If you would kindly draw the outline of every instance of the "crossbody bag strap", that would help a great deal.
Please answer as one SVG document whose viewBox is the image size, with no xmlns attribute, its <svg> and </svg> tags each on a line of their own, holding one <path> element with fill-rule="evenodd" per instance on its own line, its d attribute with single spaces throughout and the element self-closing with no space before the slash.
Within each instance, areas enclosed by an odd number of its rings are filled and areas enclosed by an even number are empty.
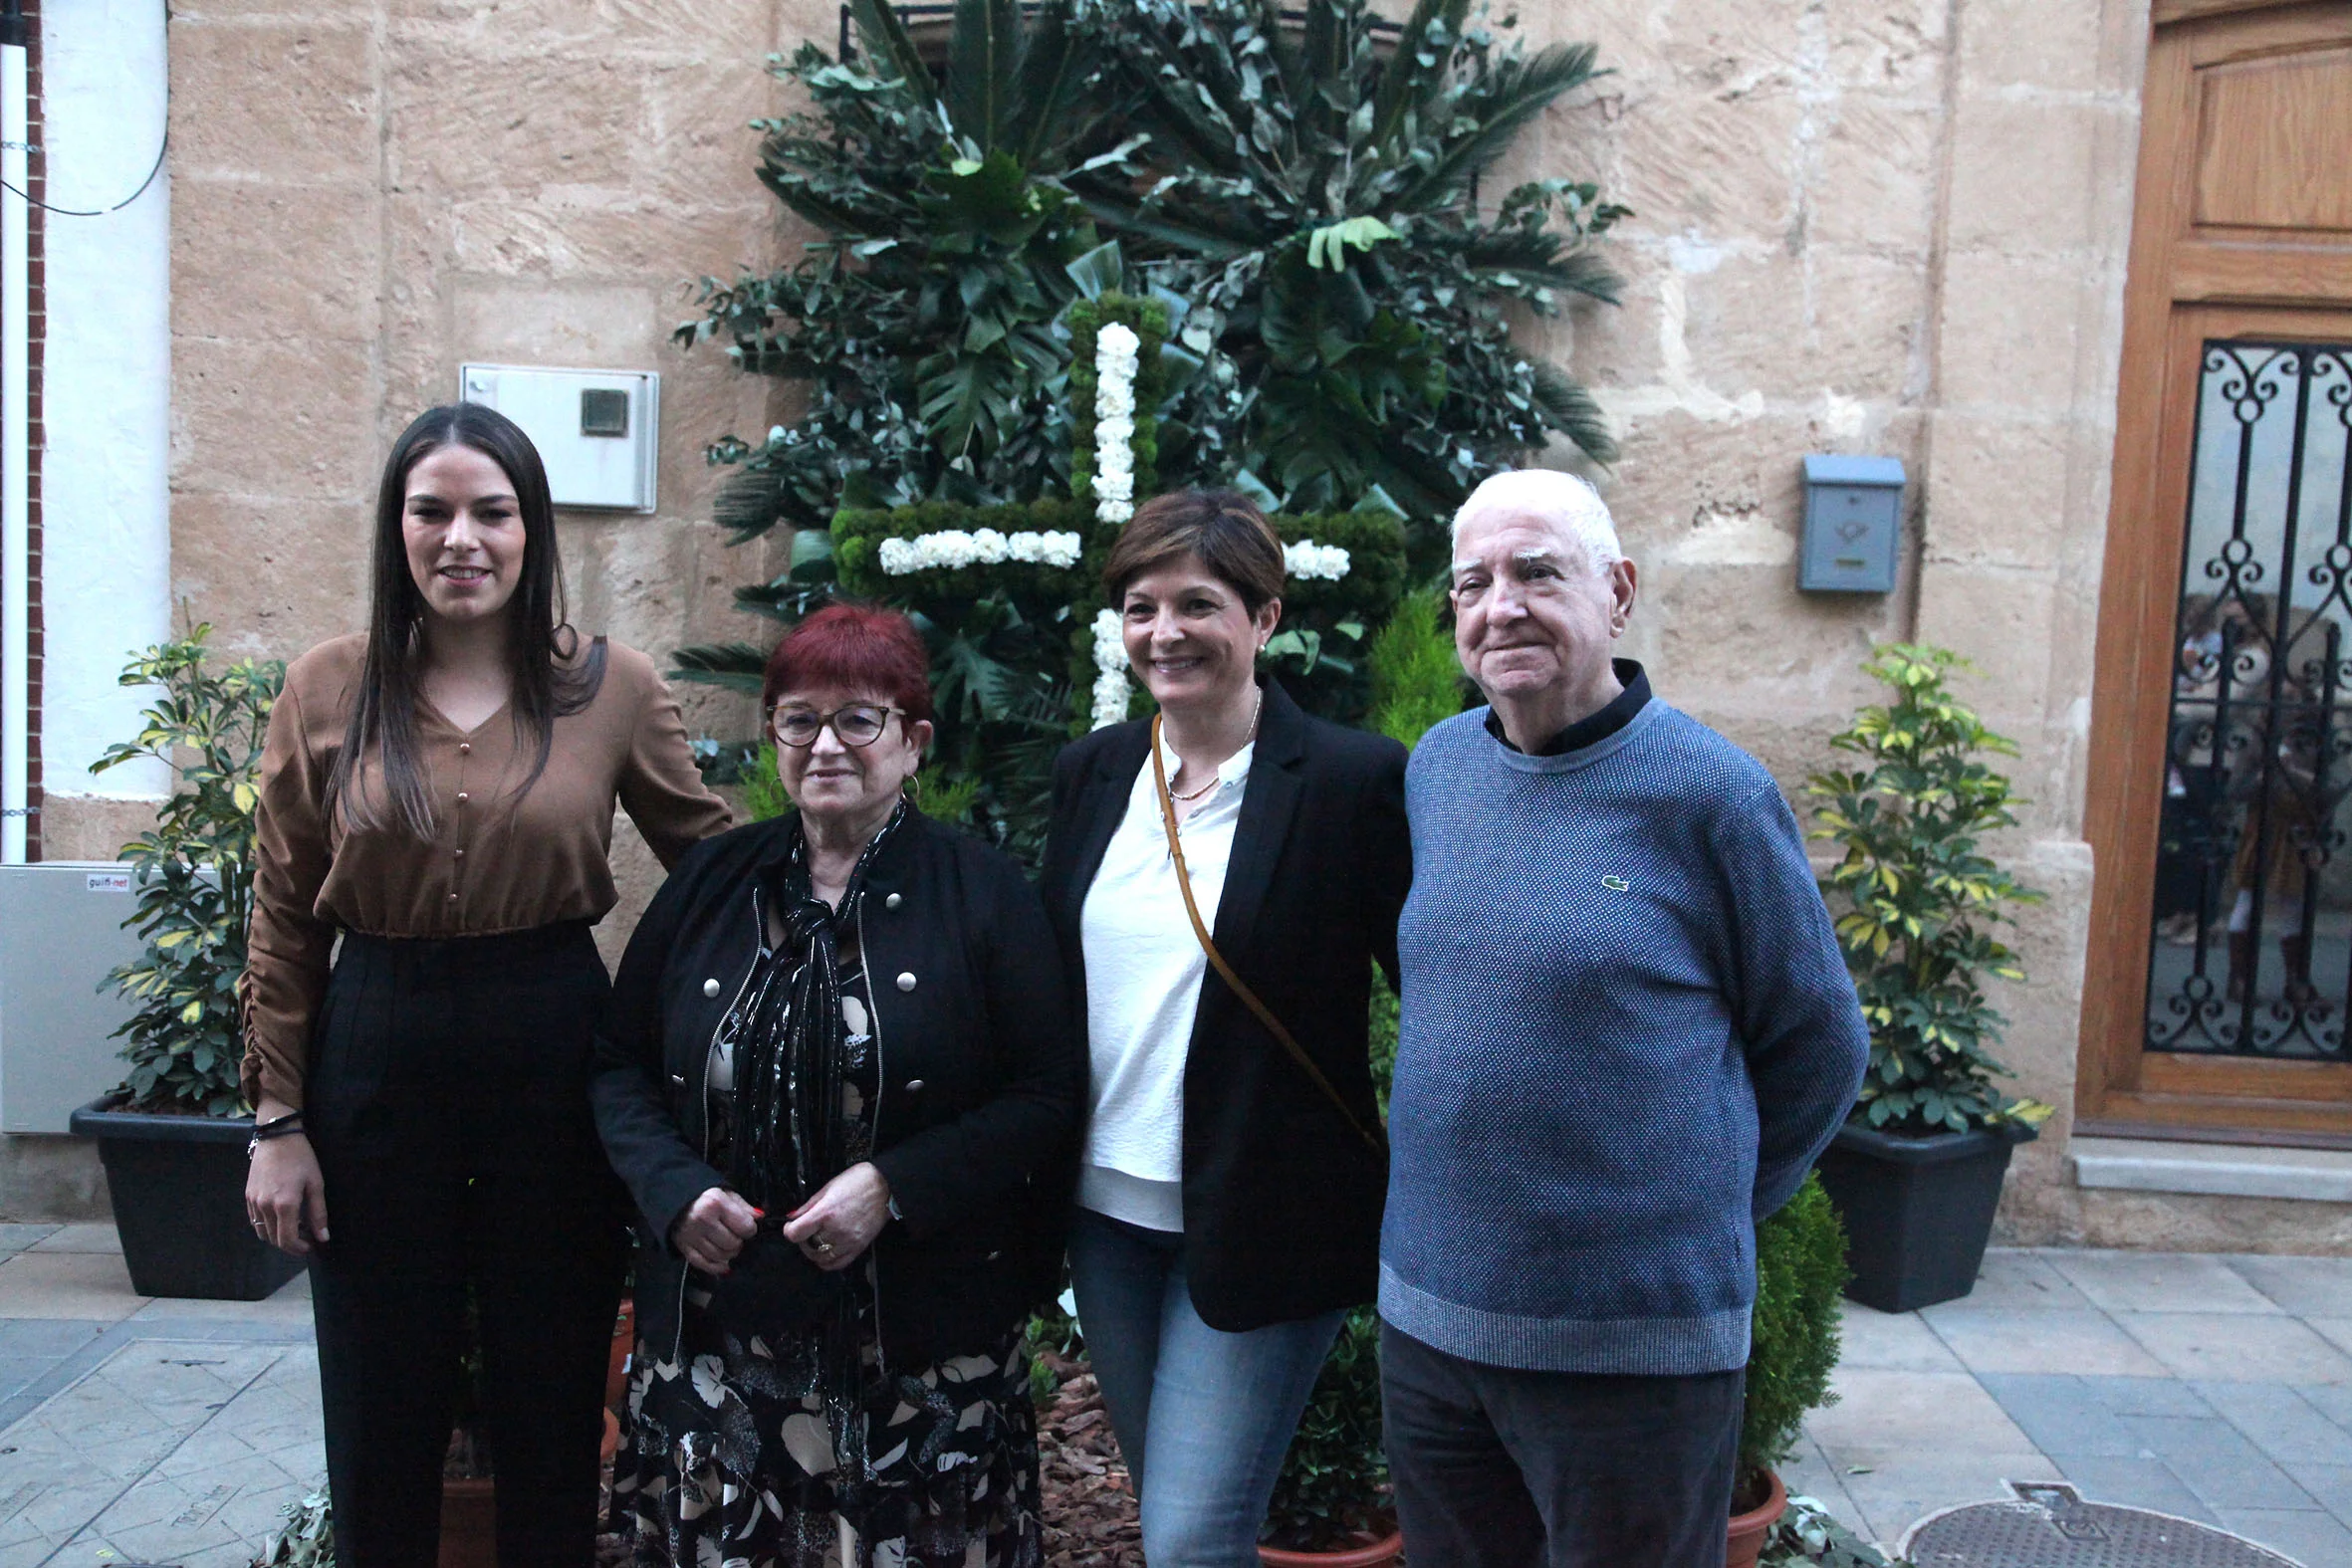
<svg viewBox="0 0 2352 1568">
<path fill-rule="evenodd" d="M 1282 1045 L 1359 1137 L 1376 1155 L 1387 1156 L 1386 1139 L 1361 1122 L 1318 1066 L 1254 991 L 1235 973 L 1215 945 L 1201 917 L 1190 884 L 1189 871 L 1180 842 L 1177 820 L 1161 748 L 1161 717 L 1154 715 L 1150 737 L 1152 765 L 1167 843 L 1178 874 L 1178 885 L 1192 928 L 1209 964 L 1237 997 Z"/>
</svg>

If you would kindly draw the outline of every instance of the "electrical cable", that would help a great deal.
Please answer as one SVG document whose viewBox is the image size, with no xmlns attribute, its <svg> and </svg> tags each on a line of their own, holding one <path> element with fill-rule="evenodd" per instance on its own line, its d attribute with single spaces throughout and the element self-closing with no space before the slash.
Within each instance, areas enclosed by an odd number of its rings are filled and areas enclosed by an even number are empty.
<svg viewBox="0 0 2352 1568">
<path fill-rule="evenodd" d="M 72 209 L 53 205 L 36 199 L 0 179 L 0 188 L 23 199 L 31 206 L 52 214 L 80 217 L 106 216 L 120 210 L 138 199 L 152 183 L 163 167 L 168 149 L 168 131 L 166 127 L 157 155 L 146 176 L 132 193 L 112 206 L 94 209 Z"/>
</svg>

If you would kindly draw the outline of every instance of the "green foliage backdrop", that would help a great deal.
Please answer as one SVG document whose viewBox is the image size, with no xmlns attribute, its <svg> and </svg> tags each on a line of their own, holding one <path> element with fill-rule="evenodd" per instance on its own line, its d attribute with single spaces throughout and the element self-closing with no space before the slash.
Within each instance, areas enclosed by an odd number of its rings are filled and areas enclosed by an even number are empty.
<svg viewBox="0 0 2352 1568">
<path fill-rule="evenodd" d="M 741 367 L 801 384 L 805 411 L 762 435 L 720 434 L 708 454 L 733 470 L 715 512 L 744 541 L 783 527 L 797 531 L 782 572 L 737 594 L 743 606 L 790 623 L 833 587 L 832 515 L 938 501 L 986 507 L 1086 492 L 1089 302 L 1120 292 L 1155 302 L 1166 344 L 1145 363 L 1138 412 L 1139 490 L 1229 482 L 1299 516 L 1378 511 L 1405 517 L 1416 577 L 1443 564 L 1439 520 L 1481 478 L 1561 436 L 1598 458 L 1612 450 L 1597 408 L 1563 369 L 1512 343 L 1511 312 L 1555 313 L 1577 298 L 1613 300 L 1617 283 L 1592 242 L 1625 214 L 1588 181 L 1540 180 L 1480 200 L 1478 181 L 1542 110 L 1598 75 L 1589 46 L 1529 50 L 1459 0 L 1423 0 L 1399 30 L 1385 31 L 1363 0 L 1311 0 L 1293 18 L 1271 0 L 961 0 L 937 66 L 883 0 L 852 0 L 856 49 L 838 61 L 812 42 L 770 64 L 808 96 L 805 112 L 758 122 L 761 178 L 819 237 L 786 267 L 702 282 L 702 313 L 677 337 L 720 343 Z M 1350 648 L 1325 627 L 1282 651 L 1300 676 L 1335 656 L 1333 701 L 1361 708 Z M 733 643 L 680 650 L 682 676 L 747 685 L 761 650 Z M 942 669 L 1023 630 L 999 615 L 935 639 Z"/>
</svg>

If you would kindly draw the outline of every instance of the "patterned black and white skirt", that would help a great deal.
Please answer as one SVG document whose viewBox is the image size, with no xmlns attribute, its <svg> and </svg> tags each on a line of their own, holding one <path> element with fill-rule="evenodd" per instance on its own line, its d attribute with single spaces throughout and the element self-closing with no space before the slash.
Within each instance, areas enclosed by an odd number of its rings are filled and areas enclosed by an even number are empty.
<svg viewBox="0 0 2352 1568">
<path fill-rule="evenodd" d="M 922 1368 L 881 1370 L 870 1330 L 861 1345 L 862 1454 L 853 1431 L 838 1442 L 821 1386 L 824 1334 L 819 1329 L 771 1345 L 727 1335 L 706 1310 L 708 1295 L 689 1285 L 679 1360 L 660 1360 L 641 1342 L 629 1393 L 627 1430 L 614 1465 L 613 1518 L 645 1568 L 1042 1568 L 1037 1422 L 1025 1348 L 1017 1331 L 985 1354 L 953 1357 Z"/>
</svg>

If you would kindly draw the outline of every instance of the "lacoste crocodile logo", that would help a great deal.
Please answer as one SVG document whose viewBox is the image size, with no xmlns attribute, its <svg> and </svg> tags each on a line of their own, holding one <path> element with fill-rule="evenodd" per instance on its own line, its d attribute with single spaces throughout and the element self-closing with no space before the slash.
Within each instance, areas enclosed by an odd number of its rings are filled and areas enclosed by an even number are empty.
<svg viewBox="0 0 2352 1568">
<path fill-rule="evenodd" d="M 1605 875 L 1601 880 L 1604 887 L 1612 891 L 1621 892 L 1630 891 L 1630 882 L 1625 878 L 1613 875 Z"/>
</svg>

